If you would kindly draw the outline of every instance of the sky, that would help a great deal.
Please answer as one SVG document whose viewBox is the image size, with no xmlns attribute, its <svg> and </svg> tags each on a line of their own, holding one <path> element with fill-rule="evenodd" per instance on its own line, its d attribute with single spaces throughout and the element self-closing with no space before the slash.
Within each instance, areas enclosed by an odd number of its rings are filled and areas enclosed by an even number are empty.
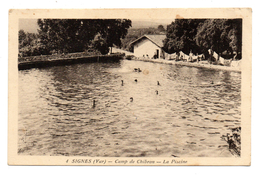
<svg viewBox="0 0 260 175">
<path fill-rule="evenodd" d="M 161 24 L 162 25 L 166 28 L 166 26 L 170 24 L 175 19 L 159 19 L 151 20 L 143 19 L 140 19 L 136 20 L 132 20 L 132 26 L 133 28 L 148 27 L 153 27 L 157 26 Z M 19 24 L 19 30 L 21 29 L 25 31 L 25 32 L 36 33 L 37 33 L 37 29 L 39 29 L 38 25 L 37 24 L 37 19 L 20 19 Z"/>
<path fill-rule="evenodd" d="M 37 24 L 37 19 L 20 19 L 19 22 L 19 30 L 21 29 L 25 31 L 25 32 L 36 33 L 37 33 L 37 29 L 39 29 L 38 25 Z"/>
</svg>

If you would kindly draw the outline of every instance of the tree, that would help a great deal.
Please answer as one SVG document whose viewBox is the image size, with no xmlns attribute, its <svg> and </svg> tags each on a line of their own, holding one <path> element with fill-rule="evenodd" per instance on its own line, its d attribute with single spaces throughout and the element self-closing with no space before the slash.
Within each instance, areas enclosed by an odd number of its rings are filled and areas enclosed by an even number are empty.
<svg viewBox="0 0 260 175">
<path fill-rule="evenodd" d="M 240 19 L 207 19 L 199 28 L 195 38 L 196 42 L 196 44 L 204 50 L 212 49 L 218 53 L 224 53 L 222 52 L 229 53 L 237 52 L 241 53 L 242 41 L 242 20 Z"/>
<path fill-rule="evenodd" d="M 82 42 L 79 41 L 85 39 L 84 34 L 81 39 L 79 36 L 78 37 L 81 28 L 83 25 L 81 21 L 80 20 L 72 19 L 42 19 L 44 20 L 38 19 L 38 23 L 40 30 L 38 30 L 41 41 L 48 49 L 49 47 L 49 51 L 63 52 L 64 53 L 82 51 L 83 49 Z M 87 40 L 85 41 L 87 42 L 91 39 Z M 94 34 L 93 37 L 94 39 Z"/>
<path fill-rule="evenodd" d="M 203 53 L 208 56 L 208 49 L 211 49 L 218 53 L 221 53 L 223 57 L 229 58 L 233 55 L 230 54 L 238 54 L 238 57 L 241 56 L 242 48 L 242 20 L 240 19 L 186 19 L 177 19 L 173 22 L 167 26 L 167 37 L 164 41 L 164 50 L 169 53 L 177 52 L 182 51 L 187 54 L 192 50 L 193 53 Z M 225 52 L 226 56 L 223 55 Z"/>
<path fill-rule="evenodd" d="M 158 30 L 161 32 L 165 32 L 164 26 L 162 25 L 158 25 Z"/>
<path fill-rule="evenodd" d="M 113 45 L 115 45 L 119 47 L 121 47 L 122 43 L 121 44 L 121 39 L 124 39 L 127 34 L 129 26 L 130 28 L 131 26 L 131 20 L 125 19 L 107 19 L 103 20 L 100 20 L 100 29 L 99 31 L 102 37 L 106 40 L 108 47 L 111 47 L 111 53 Z"/>
<path fill-rule="evenodd" d="M 38 21 L 39 29 L 40 27 L 39 33 L 41 40 L 41 42 L 45 45 L 51 50 L 59 52 L 78 52 L 82 51 L 87 50 L 95 36 L 99 33 L 102 36 L 97 37 L 100 38 L 94 42 L 101 41 L 105 40 L 106 46 L 111 47 L 114 45 L 121 46 L 121 38 L 124 38 L 126 36 L 128 28 L 131 26 L 131 20 L 125 19 L 43 19 L 39 19 Z"/>
<path fill-rule="evenodd" d="M 229 20 L 229 21 L 231 28 L 228 34 L 228 39 L 230 48 L 232 49 L 233 53 L 238 54 L 238 59 L 241 59 L 242 51 L 242 19 L 232 19 L 234 20 Z"/>
<path fill-rule="evenodd" d="M 223 48 L 227 48 L 228 47 L 228 43 L 226 42 L 228 31 L 227 33 L 226 19 L 208 19 L 210 20 L 206 20 L 204 24 L 198 29 L 198 32 L 195 39 L 198 46 L 202 47 L 204 50 L 211 49 L 217 52 L 218 53 L 220 53 L 224 51 Z"/>
<path fill-rule="evenodd" d="M 23 41 L 25 41 L 26 37 L 26 32 L 25 34 L 24 30 L 19 30 L 18 37 L 19 35 L 19 45 L 22 45 Z"/>
<path fill-rule="evenodd" d="M 37 55 L 46 54 L 44 45 L 40 43 L 38 34 L 34 33 L 24 32 L 23 30 L 19 30 L 19 55 L 17 56 L 33 56 Z"/>
<path fill-rule="evenodd" d="M 109 52 L 109 48 L 107 43 L 105 39 L 103 38 L 102 38 L 101 34 L 98 33 L 95 37 L 92 42 L 92 47 L 96 50 L 97 50 L 102 54 L 107 54 Z"/>
<path fill-rule="evenodd" d="M 164 41 L 164 50 L 169 53 L 177 52 L 182 51 L 187 54 L 192 50 L 194 54 L 196 52 L 201 52 L 199 46 L 198 48 L 195 41 L 195 37 L 197 33 L 197 28 L 206 20 L 204 19 L 177 19 L 169 25 L 167 27 L 167 31 L 166 38 Z"/>
</svg>

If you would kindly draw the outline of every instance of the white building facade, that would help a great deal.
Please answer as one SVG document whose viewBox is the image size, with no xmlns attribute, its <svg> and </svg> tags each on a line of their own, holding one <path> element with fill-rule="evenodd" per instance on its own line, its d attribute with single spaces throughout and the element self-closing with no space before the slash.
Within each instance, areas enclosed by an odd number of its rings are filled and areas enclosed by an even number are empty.
<svg viewBox="0 0 260 175">
<path fill-rule="evenodd" d="M 133 47 L 134 55 L 137 57 L 160 58 L 164 58 L 164 52 L 162 48 L 163 46 L 163 40 L 164 40 L 166 36 L 164 35 L 145 35 L 141 37 L 132 42 L 131 44 Z"/>
</svg>

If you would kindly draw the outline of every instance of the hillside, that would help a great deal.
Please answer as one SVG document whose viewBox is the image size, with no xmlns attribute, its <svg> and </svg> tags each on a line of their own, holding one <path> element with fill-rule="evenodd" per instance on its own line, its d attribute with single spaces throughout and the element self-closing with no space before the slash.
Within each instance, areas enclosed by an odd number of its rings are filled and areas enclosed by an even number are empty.
<svg viewBox="0 0 260 175">
<path fill-rule="evenodd" d="M 166 34 L 165 28 L 158 29 L 158 26 L 154 27 L 144 28 L 133 28 L 133 27 L 129 29 L 128 28 L 128 32 L 125 38 L 123 39 L 121 39 L 122 45 L 122 49 L 129 51 L 132 51 L 132 49 L 130 45 L 129 44 L 133 41 L 142 36 L 146 34 Z"/>
<path fill-rule="evenodd" d="M 166 26 L 170 24 L 168 23 L 163 23 L 151 21 L 138 21 L 132 20 L 132 27 L 133 29 L 146 28 L 156 28 L 160 25 L 162 25 L 165 29 L 168 27 Z"/>
</svg>

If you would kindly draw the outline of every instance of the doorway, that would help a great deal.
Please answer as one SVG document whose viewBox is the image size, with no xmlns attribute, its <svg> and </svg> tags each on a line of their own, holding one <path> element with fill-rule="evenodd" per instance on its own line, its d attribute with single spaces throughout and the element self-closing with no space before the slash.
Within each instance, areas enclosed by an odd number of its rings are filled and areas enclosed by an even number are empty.
<svg viewBox="0 0 260 175">
<path fill-rule="evenodd" d="M 158 59 L 159 57 L 159 49 L 156 49 L 156 55 Z"/>
</svg>

